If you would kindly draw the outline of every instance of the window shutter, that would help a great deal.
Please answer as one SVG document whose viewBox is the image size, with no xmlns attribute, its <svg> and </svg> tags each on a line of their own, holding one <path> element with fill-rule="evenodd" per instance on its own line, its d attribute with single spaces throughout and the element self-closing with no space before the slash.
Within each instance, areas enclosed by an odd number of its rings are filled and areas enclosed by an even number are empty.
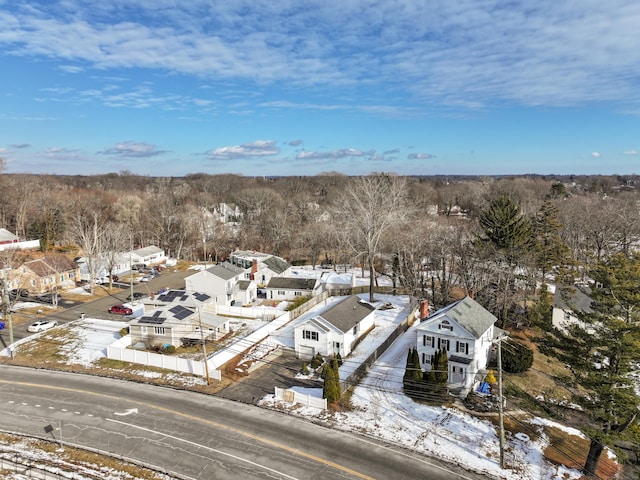
<svg viewBox="0 0 640 480">
<path fill-rule="evenodd" d="M 426 346 L 426 337 L 428 336 L 424 335 L 423 336 L 423 346 Z"/>
</svg>

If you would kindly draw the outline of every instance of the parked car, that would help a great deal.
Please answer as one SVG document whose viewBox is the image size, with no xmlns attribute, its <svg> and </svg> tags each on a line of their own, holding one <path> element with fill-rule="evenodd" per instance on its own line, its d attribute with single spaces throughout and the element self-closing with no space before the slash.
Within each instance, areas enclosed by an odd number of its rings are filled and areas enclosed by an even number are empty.
<svg viewBox="0 0 640 480">
<path fill-rule="evenodd" d="M 127 315 L 131 315 L 132 313 L 132 309 L 128 307 L 126 307 L 122 305 L 114 305 L 108 309 L 108 312 L 112 314 Z"/>
<path fill-rule="evenodd" d="M 37 321 L 31 324 L 27 329 L 28 332 L 35 333 L 42 332 L 57 326 L 58 322 L 54 320 L 40 320 L 42 321 Z"/>
<path fill-rule="evenodd" d="M 46 303 L 52 303 L 50 304 L 57 303 L 60 299 L 60 295 L 57 293 L 47 293 L 49 294 L 44 294 L 38 295 L 34 298 L 39 301 Z"/>
<path fill-rule="evenodd" d="M 150 275 L 146 275 L 139 278 L 140 283 L 141 282 L 148 282 L 150 280 L 151 276 Z"/>
<path fill-rule="evenodd" d="M 133 295 L 129 295 L 126 299 L 130 301 L 139 299 L 145 296 L 145 294 L 141 292 L 134 292 Z"/>
<path fill-rule="evenodd" d="M 12 300 L 20 298 L 24 298 L 28 297 L 29 293 L 27 289 L 13 289 L 9 291 L 9 298 Z"/>
</svg>

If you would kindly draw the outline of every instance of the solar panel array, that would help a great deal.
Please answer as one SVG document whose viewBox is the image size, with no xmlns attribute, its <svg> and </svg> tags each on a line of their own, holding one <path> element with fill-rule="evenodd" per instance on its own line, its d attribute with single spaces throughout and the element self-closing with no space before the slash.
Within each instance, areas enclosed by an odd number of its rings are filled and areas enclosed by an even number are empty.
<svg viewBox="0 0 640 480">
<path fill-rule="evenodd" d="M 209 295 L 203 293 L 195 292 L 194 294 L 193 292 L 193 297 L 197 300 L 203 302 L 211 298 Z"/>
<path fill-rule="evenodd" d="M 192 315 L 193 313 L 194 312 L 186 308 L 181 305 L 177 305 L 168 310 L 174 315 L 174 317 L 178 320 L 182 320 Z"/>
<path fill-rule="evenodd" d="M 138 321 L 139 323 L 160 324 L 164 323 L 165 319 L 165 318 L 161 317 L 162 313 L 162 311 L 154 311 L 152 316 L 145 316 L 141 317 Z"/>
<path fill-rule="evenodd" d="M 160 301 L 170 303 L 177 301 L 175 300 L 185 301 L 189 296 L 186 292 L 179 290 L 171 290 L 167 292 L 158 296 L 157 299 Z"/>
</svg>

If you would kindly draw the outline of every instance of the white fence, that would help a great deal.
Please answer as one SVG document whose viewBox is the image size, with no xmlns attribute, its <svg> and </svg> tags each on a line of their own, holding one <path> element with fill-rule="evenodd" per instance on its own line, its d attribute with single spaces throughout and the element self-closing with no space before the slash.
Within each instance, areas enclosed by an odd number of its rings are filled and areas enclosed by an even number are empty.
<svg viewBox="0 0 640 480">
<path fill-rule="evenodd" d="M 327 399 L 316 397 L 289 389 L 283 389 L 275 386 L 275 399 L 290 403 L 296 403 L 311 407 L 327 410 Z"/>
<path fill-rule="evenodd" d="M 25 241 L 12 243 L 0 244 L 0 251 L 17 249 L 21 250 L 25 250 L 40 249 L 40 240 L 31 240 Z"/>
<path fill-rule="evenodd" d="M 270 321 L 285 313 L 285 312 L 276 308 L 266 306 L 244 307 L 217 305 L 215 305 L 216 314 L 223 316 L 227 316 L 243 318 L 252 318 L 265 321 Z"/>
<path fill-rule="evenodd" d="M 107 357 L 111 359 L 153 366 L 160 368 L 183 372 L 204 377 L 206 373 L 204 362 L 181 358 L 170 355 L 165 355 L 125 348 L 130 342 L 130 337 L 128 336 L 121 339 L 107 347 Z M 209 360 L 209 378 L 217 380 L 221 380 L 221 372 L 212 367 L 212 362 Z"/>
</svg>

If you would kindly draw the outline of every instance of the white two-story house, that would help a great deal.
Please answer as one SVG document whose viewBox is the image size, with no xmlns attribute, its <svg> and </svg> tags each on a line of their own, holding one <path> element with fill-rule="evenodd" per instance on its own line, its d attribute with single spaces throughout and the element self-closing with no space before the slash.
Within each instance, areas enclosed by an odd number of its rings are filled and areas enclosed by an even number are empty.
<svg viewBox="0 0 640 480">
<path fill-rule="evenodd" d="M 506 332 L 495 326 L 496 317 L 468 296 L 439 310 L 424 320 L 416 327 L 417 333 L 417 349 L 420 359 L 420 364 L 423 371 L 430 371 L 435 353 L 442 348 L 448 352 L 448 387 L 452 393 L 464 397 L 484 378 L 491 353 L 494 351 L 495 341 Z"/>
<path fill-rule="evenodd" d="M 238 297 L 241 292 L 241 288 L 240 281 L 244 280 L 245 269 L 234 265 L 228 262 L 224 262 L 198 272 L 185 278 L 185 290 L 204 293 L 210 296 L 216 304 L 228 306 L 243 302 L 238 302 Z"/>
</svg>

